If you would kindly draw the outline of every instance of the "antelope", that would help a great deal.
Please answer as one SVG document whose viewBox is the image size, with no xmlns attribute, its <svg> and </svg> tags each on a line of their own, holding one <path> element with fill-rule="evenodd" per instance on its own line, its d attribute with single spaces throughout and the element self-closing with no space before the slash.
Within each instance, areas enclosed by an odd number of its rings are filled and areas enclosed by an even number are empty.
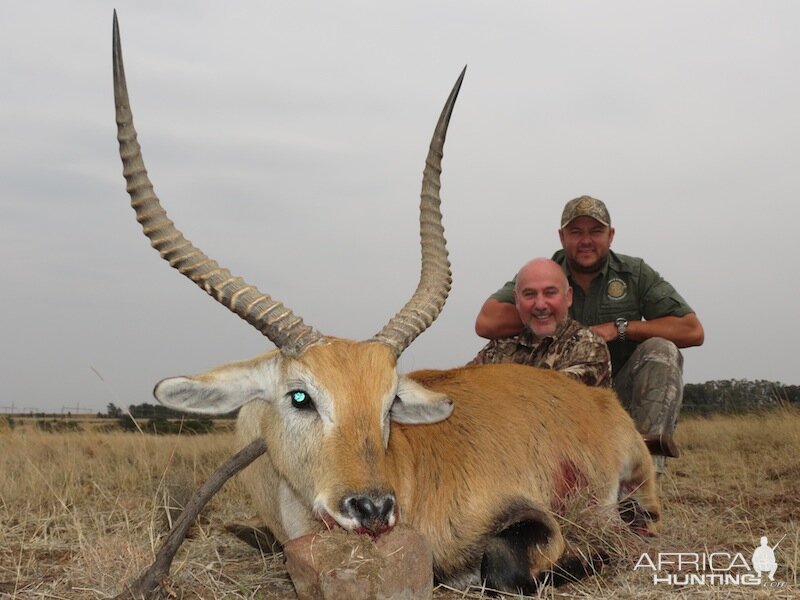
<svg viewBox="0 0 800 600">
<path fill-rule="evenodd" d="M 153 393 L 160 403 L 177 409 L 214 415 L 240 408 L 236 428 L 240 445 L 262 440 L 267 452 L 241 473 L 259 515 L 279 542 L 334 527 L 379 537 L 400 522 L 419 530 L 431 541 L 436 581 L 461 587 L 480 581 L 493 590 L 530 592 L 571 562 L 558 520 L 565 502 L 572 494 L 585 493 L 587 503 L 627 518 L 638 531 L 655 535 L 660 527 L 660 509 L 650 457 L 640 435 L 612 391 L 584 386 L 559 373 L 513 364 L 475 366 L 398 374 L 399 355 L 438 317 L 450 290 L 451 276 L 440 207 L 440 177 L 445 135 L 465 71 L 459 75 L 435 126 L 423 173 L 420 207 L 421 278 L 411 298 L 372 339 L 357 341 L 331 337 L 304 323 L 292 310 L 219 265 L 184 237 L 165 213 L 147 174 L 133 124 L 115 13 L 113 37 L 114 92 L 120 154 L 132 206 L 145 234 L 164 260 L 269 339 L 277 348 L 255 358 L 218 367 L 196 375 L 167 378 L 157 384 Z"/>
</svg>

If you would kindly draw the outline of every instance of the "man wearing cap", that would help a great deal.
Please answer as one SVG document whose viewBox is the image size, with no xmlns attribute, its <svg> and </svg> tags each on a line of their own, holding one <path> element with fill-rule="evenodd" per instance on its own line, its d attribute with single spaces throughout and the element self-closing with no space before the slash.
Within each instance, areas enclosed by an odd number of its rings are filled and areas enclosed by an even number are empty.
<svg viewBox="0 0 800 600">
<path fill-rule="evenodd" d="M 681 348 L 702 345 L 704 338 L 703 327 L 692 309 L 670 284 L 640 258 L 614 253 L 610 248 L 614 235 L 608 210 L 603 202 L 589 196 L 582 196 L 568 202 L 563 210 L 559 232 L 562 248 L 552 256 L 564 271 L 573 290 L 572 317 L 590 328 L 607 342 L 611 356 L 614 387 L 642 434 L 672 434 L 676 425 L 683 392 Z M 476 320 L 476 334 L 489 339 L 502 338 L 518 334 L 522 329 L 522 323 L 513 301 L 514 279 L 490 297 L 484 304 Z M 664 461 L 657 457 L 656 468 L 663 472 Z"/>
</svg>

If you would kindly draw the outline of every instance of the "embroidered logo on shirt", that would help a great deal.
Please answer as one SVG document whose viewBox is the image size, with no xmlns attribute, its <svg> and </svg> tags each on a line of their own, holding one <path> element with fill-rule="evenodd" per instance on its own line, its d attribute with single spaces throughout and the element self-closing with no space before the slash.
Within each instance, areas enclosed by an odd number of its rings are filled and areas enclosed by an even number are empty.
<svg viewBox="0 0 800 600">
<path fill-rule="evenodd" d="M 619 300 L 625 297 L 627 293 L 627 287 L 624 281 L 616 278 L 609 281 L 607 287 L 607 297 L 612 300 Z"/>
</svg>

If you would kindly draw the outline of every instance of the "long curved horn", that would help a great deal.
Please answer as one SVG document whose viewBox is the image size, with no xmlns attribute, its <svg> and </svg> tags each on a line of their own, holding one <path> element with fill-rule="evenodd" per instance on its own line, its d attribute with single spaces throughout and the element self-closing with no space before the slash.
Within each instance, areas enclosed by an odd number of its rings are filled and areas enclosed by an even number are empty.
<svg viewBox="0 0 800 600">
<path fill-rule="evenodd" d="M 438 316 L 445 303 L 450 290 L 452 278 L 442 223 L 440 192 L 441 160 L 443 156 L 443 147 L 451 114 L 466 71 L 465 66 L 456 82 L 441 113 L 430 144 L 423 176 L 420 207 L 421 271 L 419 284 L 411 299 L 406 304 L 373 339 L 391 347 L 398 357 L 411 343 L 418 336 L 427 329 Z"/>
<path fill-rule="evenodd" d="M 151 244 L 170 265 L 187 277 L 223 305 L 256 328 L 286 354 L 299 355 L 309 346 L 321 340 L 323 336 L 281 303 L 272 299 L 216 263 L 184 237 L 167 215 L 154 191 L 145 168 L 132 117 L 123 64 L 116 11 L 114 11 L 113 28 L 113 61 L 114 91 L 120 153 L 123 164 L 123 172 L 136 216 Z"/>
</svg>

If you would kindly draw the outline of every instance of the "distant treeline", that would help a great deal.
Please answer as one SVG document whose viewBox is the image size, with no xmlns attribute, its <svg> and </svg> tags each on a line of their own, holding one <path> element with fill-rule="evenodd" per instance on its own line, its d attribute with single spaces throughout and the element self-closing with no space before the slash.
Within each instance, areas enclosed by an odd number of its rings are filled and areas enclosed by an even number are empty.
<svg viewBox="0 0 800 600">
<path fill-rule="evenodd" d="M 112 403 L 109 403 L 106 416 L 117 420 L 118 427 L 124 431 L 139 431 L 158 435 L 171 434 L 194 434 L 211 433 L 216 430 L 214 422 L 210 417 L 191 415 L 159 405 L 145 403 L 137 405 L 130 405 L 126 413 Z M 222 415 L 215 415 L 215 419 L 223 420 L 236 418 L 238 410 Z"/>
<path fill-rule="evenodd" d="M 136 419 L 178 419 L 187 418 L 187 412 L 177 411 L 161 405 L 145 403 L 136 405 L 129 405 L 127 413 L 112 403 L 108 403 L 106 415 L 97 415 L 113 418 L 119 418 L 125 415 L 129 415 Z M 228 413 L 214 416 L 216 420 L 235 419 L 238 414 L 238 409 Z"/>
<path fill-rule="evenodd" d="M 730 379 L 710 381 L 698 384 L 684 384 L 683 412 L 706 414 L 722 412 L 728 413 L 747 412 L 768 408 L 792 405 L 800 408 L 800 385 L 789 385 L 763 380 L 754 381 Z"/>
<path fill-rule="evenodd" d="M 41 413 L 17 413 L 13 415 L 0 415 L 0 431 L 15 428 L 18 424 L 35 419 L 34 423 L 40 430 L 50 433 L 56 433 L 94 431 L 122 431 L 147 433 L 159 435 L 168 434 L 201 434 L 232 429 L 233 423 L 219 423 L 225 420 L 231 421 L 237 416 L 238 410 L 222 415 L 216 415 L 212 418 L 204 415 L 193 415 L 173 410 L 163 406 L 145 403 L 130 406 L 125 411 L 113 403 L 109 403 L 105 413 L 99 412 L 94 416 L 84 414 L 74 416 L 70 413 L 53 414 Z"/>
<path fill-rule="evenodd" d="M 145 419 L 136 419 L 126 414 L 116 420 L 118 429 L 128 432 L 135 432 L 139 431 L 156 435 L 175 434 L 186 434 L 191 435 L 207 433 L 213 433 L 216 429 L 215 423 L 209 417 L 190 418 L 182 417 L 178 419 L 157 418 Z"/>
</svg>

